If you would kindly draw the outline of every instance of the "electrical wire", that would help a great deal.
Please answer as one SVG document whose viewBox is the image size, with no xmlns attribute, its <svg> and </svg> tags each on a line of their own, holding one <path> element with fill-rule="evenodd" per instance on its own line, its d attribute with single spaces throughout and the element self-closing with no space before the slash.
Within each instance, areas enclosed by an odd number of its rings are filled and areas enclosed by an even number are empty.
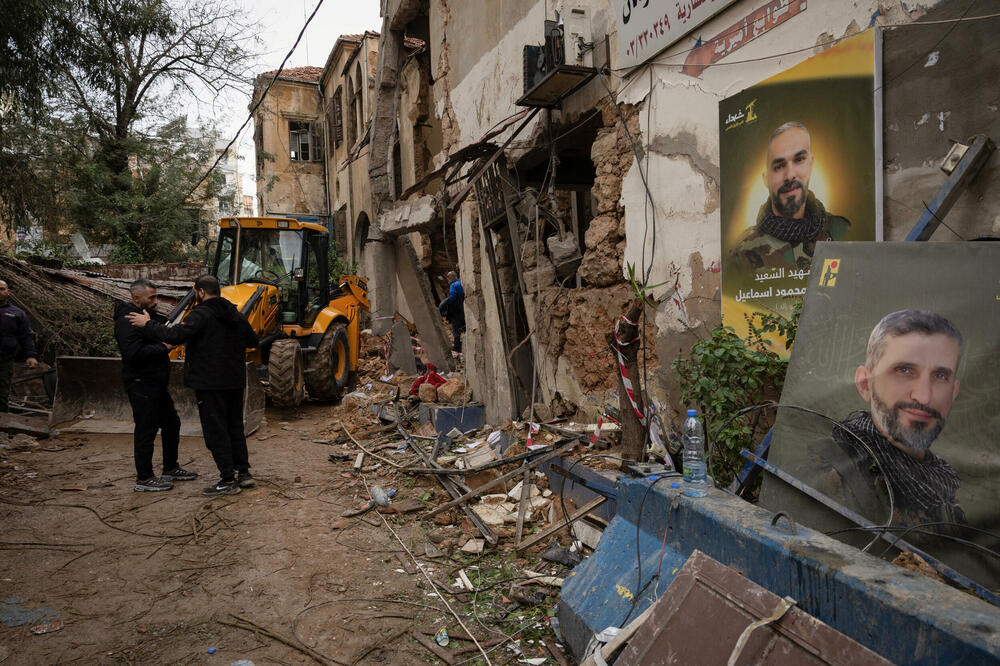
<svg viewBox="0 0 1000 666">
<path fill-rule="evenodd" d="M 924 528 L 930 526 L 941 526 L 968 527 L 959 523 L 947 521 L 938 521 L 934 522 L 922 523 L 912 526 L 893 526 L 889 527 L 871 526 L 853 526 L 823 533 L 828 536 L 854 531 L 875 531 L 883 533 L 901 531 L 901 536 L 895 537 L 896 541 L 890 544 L 879 556 L 881 558 L 902 539 L 908 532 L 913 531 L 926 535 L 952 541 L 982 552 L 992 557 L 1000 559 L 1000 552 L 992 549 L 970 540 L 925 529 Z M 977 531 L 996 536 L 984 530 L 975 530 Z"/>
<path fill-rule="evenodd" d="M 293 44 L 256 102 L 252 105 L 247 117 L 232 139 L 197 183 L 184 195 L 183 200 L 187 200 L 205 181 L 217 167 L 238 139 L 242 132 L 253 119 L 254 114 L 279 76 L 303 37 L 309 25 L 325 0 L 318 0 L 317 5 L 306 20 Z"/>
</svg>

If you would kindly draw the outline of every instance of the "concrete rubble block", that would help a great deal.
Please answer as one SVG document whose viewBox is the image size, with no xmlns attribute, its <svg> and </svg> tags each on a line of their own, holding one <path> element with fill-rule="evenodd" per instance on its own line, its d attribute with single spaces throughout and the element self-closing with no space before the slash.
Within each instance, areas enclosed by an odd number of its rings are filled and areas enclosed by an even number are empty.
<svg viewBox="0 0 1000 666">
<path fill-rule="evenodd" d="M 504 525 L 504 519 L 507 513 L 501 506 L 489 504 L 479 504 L 471 508 L 487 525 L 494 527 Z"/>
<path fill-rule="evenodd" d="M 438 387 L 438 396 L 440 401 L 451 404 L 458 405 L 468 402 L 470 397 L 470 390 L 462 377 L 454 377 L 447 380 L 446 383 Z"/>
<path fill-rule="evenodd" d="M 485 545 L 485 539 L 478 539 L 474 538 L 468 540 L 462 547 L 460 551 L 471 554 L 479 554 L 483 552 Z"/>
<path fill-rule="evenodd" d="M 395 242 L 395 267 L 397 278 L 428 358 L 436 367 L 439 372 L 452 371 L 454 364 L 450 349 L 451 342 L 433 297 L 433 292 L 427 275 L 418 262 L 412 243 L 405 237 L 396 237 Z"/>
<path fill-rule="evenodd" d="M 571 232 L 565 232 L 563 239 L 556 235 L 551 236 L 546 239 L 546 244 L 553 262 L 557 266 L 570 262 L 580 257 L 580 249 L 575 235 Z"/>
<path fill-rule="evenodd" d="M 371 239 L 373 232 L 369 231 L 370 240 L 366 243 L 364 252 L 365 274 L 369 276 L 368 285 L 371 308 L 372 334 L 376 336 L 385 335 L 391 329 L 396 312 L 396 281 L 392 279 L 396 272 L 395 258 L 396 252 L 394 244 L 389 240 L 381 240 Z"/>
<path fill-rule="evenodd" d="M 540 403 L 534 403 L 534 413 L 533 422 L 537 423 L 552 420 L 552 413 L 548 405 L 538 402 Z M 531 418 L 531 406 L 525 408 L 524 412 L 522 414 L 522 421 Z"/>
<path fill-rule="evenodd" d="M 391 347 L 389 357 L 389 364 L 391 369 L 397 369 L 411 376 L 417 374 L 416 361 L 413 350 L 408 326 L 401 320 L 392 325 Z"/>
<path fill-rule="evenodd" d="M 551 261 L 543 255 L 539 259 L 538 265 L 534 268 L 524 271 L 524 276 L 525 286 L 529 293 L 533 293 L 540 289 L 554 285 L 556 281 L 556 270 Z"/>
<path fill-rule="evenodd" d="M 587 248 L 592 250 L 610 243 L 614 243 L 618 241 L 619 219 L 609 216 L 600 216 L 592 220 L 585 234 L 585 244 Z"/>
<path fill-rule="evenodd" d="M 394 236 L 415 232 L 430 231 L 437 226 L 437 209 L 434 197 L 427 195 L 413 200 L 402 202 L 379 216 L 379 228 L 385 236 Z"/>
<path fill-rule="evenodd" d="M 418 387 L 418 396 L 421 402 L 426 403 L 432 403 L 437 402 L 438 398 L 437 388 L 430 384 L 425 382 Z"/>
<path fill-rule="evenodd" d="M 519 503 L 523 485 L 523 481 L 518 483 L 507 493 L 507 497 Z M 528 488 L 529 498 L 532 498 L 540 496 L 540 491 L 535 484 L 529 484 Z"/>
<path fill-rule="evenodd" d="M 516 524 L 519 511 L 515 510 L 505 515 L 504 520 L 505 524 Z M 524 523 L 528 523 L 533 521 L 534 515 L 532 511 L 526 508 L 523 520 Z"/>
<path fill-rule="evenodd" d="M 617 147 L 618 139 L 616 131 L 613 129 L 608 130 L 599 130 L 596 138 L 591 147 L 591 155 L 592 161 L 596 164 L 602 163 L 609 160 L 616 160 L 618 152 Z"/>
</svg>

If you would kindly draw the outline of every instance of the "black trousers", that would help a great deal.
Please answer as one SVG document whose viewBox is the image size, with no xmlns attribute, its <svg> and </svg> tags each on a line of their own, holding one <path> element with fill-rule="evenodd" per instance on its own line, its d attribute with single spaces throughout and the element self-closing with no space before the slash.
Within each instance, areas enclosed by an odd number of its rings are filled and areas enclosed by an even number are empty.
<svg viewBox="0 0 1000 666">
<path fill-rule="evenodd" d="M 243 421 L 243 388 L 223 390 L 203 390 L 199 389 L 195 391 L 205 444 L 211 453 L 220 473 L 221 481 L 234 481 L 236 471 L 245 472 L 250 468 Z"/>
<path fill-rule="evenodd" d="M 178 466 L 178 452 L 180 420 L 166 385 L 162 385 L 141 380 L 133 380 L 125 386 L 132 408 L 134 424 L 134 456 L 137 476 L 137 480 L 141 481 L 154 476 L 152 460 L 155 440 L 158 431 L 160 432 L 162 445 L 163 471 L 172 470 Z"/>
<path fill-rule="evenodd" d="M 462 352 L 462 339 L 461 341 L 462 334 L 466 329 L 466 325 L 464 317 L 463 318 L 450 321 L 453 335 L 453 351 L 460 353 Z"/>
</svg>

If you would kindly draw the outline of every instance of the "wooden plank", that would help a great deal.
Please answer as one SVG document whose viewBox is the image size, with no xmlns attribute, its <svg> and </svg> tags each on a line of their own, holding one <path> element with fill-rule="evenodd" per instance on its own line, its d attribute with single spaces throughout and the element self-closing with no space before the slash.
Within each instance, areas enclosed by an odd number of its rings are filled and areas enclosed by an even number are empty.
<svg viewBox="0 0 1000 666">
<path fill-rule="evenodd" d="M 523 550 L 567 527 L 604 503 L 607 498 L 600 496 L 585 505 L 570 515 L 569 518 L 557 521 L 552 525 L 533 535 L 516 546 L 516 550 Z"/>
<path fill-rule="evenodd" d="M 505 474 L 483 485 L 473 489 L 467 493 L 422 515 L 420 519 L 426 519 L 469 500 L 482 494 L 486 491 L 522 473 L 526 469 L 534 468 L 546 461 L 570 450 L 577 445 L 579 441 L 572 441 L 541 457 L 523 465 L 516 470 Z"/>
</svg>

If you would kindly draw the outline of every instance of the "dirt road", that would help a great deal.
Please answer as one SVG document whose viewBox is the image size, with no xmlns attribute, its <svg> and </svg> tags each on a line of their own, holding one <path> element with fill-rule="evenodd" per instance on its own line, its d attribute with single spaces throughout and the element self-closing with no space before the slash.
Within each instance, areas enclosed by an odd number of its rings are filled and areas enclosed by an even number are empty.
<svg viewBox="0 0 1000 666">
<path fill-rule="evenodd" d="M 130 436 L 64 436 L 31 444 L 24 450 L 0 449 L 0 547 L 6 552 L 0 567 L 0 662 L 16 664 L 88 663 L 185 664 L 229 664 L 242 658 L 261 664 L 361 663 L 377 664 L 443 663 L 413 636 L 445 626 L 453 636 L 462 636 L 462 624 L 487 647 L 493 664 L 547 656 L 538 643 L 555 599 L 540 594 L 537 607 L 519 605 L 501 597 L 508 580 L 517 580 L 513 555 L 502 551 L 472 564 L 472 556 L 458 554 L 462 527 L 418 524 L 414 514 L 384 516 L 431 577 L 450 584 L 464 561 L 482 592 L 461 601 L 434 591 L 377 513 L 345 520 L 339 514 L 368 500 L 365 482 L 378 483 L 387 465 L 363 475 L 351 472 L 351 462 L 330 463 L 331 445 L 314 442 L 329 433 L 340 407 L 306 405 L 293 412 L 268 410 L 268 425 L 250 437 L 251 463 L 259 485 L 234 496 L 207 498 L 200 491 L 217 478 L 211 459 L 200 438 L 182 440 L 180 464 L 201 474 L 197 481 L 177 483 L 170 493 L 135 493 Z M 398 490 L 396 501 L 407 499 L 431 506 L 447 499 L 433 480 L 397 475 L 381 479 Z M 451 640 L 449 659 L 487 662 L 472 642 Z M 447 601 L 458 613 L 461 623 L 445 608 Z M 520 563 L 540 566 L 537 555 Z M 36 635 L 31 627 L 54 630 Z M 496 644 L 511 633 L 515 639 Z"/>
</svg>

